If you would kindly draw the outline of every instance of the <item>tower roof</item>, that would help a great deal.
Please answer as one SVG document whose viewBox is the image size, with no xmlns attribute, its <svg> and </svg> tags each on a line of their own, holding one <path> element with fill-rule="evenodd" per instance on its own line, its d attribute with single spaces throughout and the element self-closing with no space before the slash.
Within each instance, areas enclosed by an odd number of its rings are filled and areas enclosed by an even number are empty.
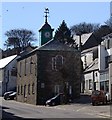
<svg viewBox="0 0 112 120">
<path fill-rule="evenodd" d="M 45 23 L 41 28 L 39 31 L 40 32 L 42 30 L 47 30 L 45 29 L 49 30 L 50 29 L 55 30 L 53 29 L 52 29 L 50 25 L 48 24 L 48 20 L 47 20 L 49 12 L 49 10 L 50 9 L 46 8 L 44 14 L 45 12 Z"/>
<path fill-rule="evenodd" d="M 40 33 L 41 30 L 50 29 L 51 29 L 51 26 L 46 22 L 41 28 L 39 31 Z"/>
</svg>

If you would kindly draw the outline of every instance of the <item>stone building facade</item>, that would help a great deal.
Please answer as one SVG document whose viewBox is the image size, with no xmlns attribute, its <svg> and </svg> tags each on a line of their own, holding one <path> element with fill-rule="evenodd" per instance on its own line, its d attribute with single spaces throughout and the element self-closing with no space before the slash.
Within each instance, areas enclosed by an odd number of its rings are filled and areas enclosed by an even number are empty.
<svg viewBox="0 0 112 120">
<path fill-rule="evenodd" d="M 36 67 L 37 58 L 36 54 L 32 54 L 31 56 L 30 53 L 27 57 L 27 55 L 18 59 L 17 70 L 18 71 L 17 74 L 17 101 L 23 102 L 27 102 L 31 104 L 38 104 L 36 103 L 37 99 L 37 71 L 36 69 L 37 65 Z"/>
<path fill-rule="evenodd" d="M 73 99 L 72 100 L 77 98 L 80 97 L 80 90 L 81 70 L 81 61 L 80 52 L 74 48 L 70 47 L 59 42 L 60 41 L 51 40 L 46 44 L 41 47 L 36 49 L 29 54 L 19 59 L 18 60 L 18 72 L 17 89 L 17 93 L 18 93 L 17 97 L 17 101 L 25 102 L 33 104 L 44 104 L 46 100 L 54 96 L 59 93 L 64 93 L 65 97 L 66 100 L 71 99 Z"/>
</svg>

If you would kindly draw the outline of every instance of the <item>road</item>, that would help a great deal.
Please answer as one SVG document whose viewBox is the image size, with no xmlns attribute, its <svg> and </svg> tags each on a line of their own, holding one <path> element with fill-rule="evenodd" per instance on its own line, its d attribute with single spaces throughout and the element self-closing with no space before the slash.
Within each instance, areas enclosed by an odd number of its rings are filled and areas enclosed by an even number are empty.
<svg viewBox="0 0 112 120">
<path fill-rule="evenodd" d="M 38 120 L 48 118 L 46 119 L 53 118 L 64 118 L 64 120 L 68 119 L 69 118 L 83 118 L 83 120 L 86 120 L 86 118 L 97 118 L 94 120 L 99 120 L 103 118 L 106 120 L 106 118 L 110 118 L 110 106 L 108 105 L 93 106 L 90 104 L 82 104 L 76 103 L 68 105 L 60 105 L 52 107 L 46 106 L 37 106 L 29 104 L 23 103 L 18 102 L 13 100 L 7 100 L 7 101 L 2 98 L 1 97 L 0 99 L 2 99 L 2 116 L 4 120 L 6 119 L 10 120 L 9 119 L 13 120 L 12 119 L 16 120 L 15 119 L 26 118 L 34 118 Z"/>
</svg>

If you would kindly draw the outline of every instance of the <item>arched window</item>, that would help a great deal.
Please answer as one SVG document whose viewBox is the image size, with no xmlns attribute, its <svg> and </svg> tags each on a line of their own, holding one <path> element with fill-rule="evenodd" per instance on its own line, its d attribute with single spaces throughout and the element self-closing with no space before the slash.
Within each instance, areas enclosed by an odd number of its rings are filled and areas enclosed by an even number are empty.
<svg viewBox="0 0 112 120">
<path fill-rule="evenodd" d="M 64 59 L 62 55 L 57 55 L 57 56 L 52 58 L 52 70 L 56 70 L 56 71 L 61 69 L 63 65 L 64 61 Z"/>
<path fill-rule="evenodd" d="M 56 70 L 60 70 L 62 68 L 63 64 L 63 56 L 59 55 L 57 56 L 56 57 Z"/>
</svg>

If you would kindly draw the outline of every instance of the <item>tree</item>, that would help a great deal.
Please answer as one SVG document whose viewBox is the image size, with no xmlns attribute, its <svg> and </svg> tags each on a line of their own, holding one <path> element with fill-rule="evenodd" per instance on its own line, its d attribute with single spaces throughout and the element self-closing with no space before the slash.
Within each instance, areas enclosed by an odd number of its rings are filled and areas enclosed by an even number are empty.
<svg viewBox="0 0 112 120">
<path fill-rule="evenodd" d="M 67 25 L 63 19 L 62 23 L 56 31 L 54 37 L 55 40 L 59 40 L 61 42 L 65 44 L 70 44 L 76 47 L 77 47 L 76 42 L 75 44 L 75 40 L 73 40 L 73 36 L 71 35 L 71 31 L 70 30 L 67 26 Z"/>
<path fill-rule="evenodd" d="M 112 17 L 111 17 L 104 23 L 112 29 Z"/>
<path fill-rule="evenodd" d="M 97 30 L 98 28 L 99 30 L 100 25 L 98 24 L 94 24 L 83 22 L 82 23 L 71 26 L 70 31 L 71 29 L 72 34 L 80 35 L 83 34 L 93 32 Z"/>
<path fill-rule="evenodd" d="M 12 29 L 14 30 L 6 31 L 5 35 L 6 35 L 8 39 L 6 40 L 4 45 L 8 47 L 20 48 L 22 50 L 30 44 L 31 42 L 36 40 L 34 36 L 34 33 L 32 31 L 25 29 Z"/>
</svg>

